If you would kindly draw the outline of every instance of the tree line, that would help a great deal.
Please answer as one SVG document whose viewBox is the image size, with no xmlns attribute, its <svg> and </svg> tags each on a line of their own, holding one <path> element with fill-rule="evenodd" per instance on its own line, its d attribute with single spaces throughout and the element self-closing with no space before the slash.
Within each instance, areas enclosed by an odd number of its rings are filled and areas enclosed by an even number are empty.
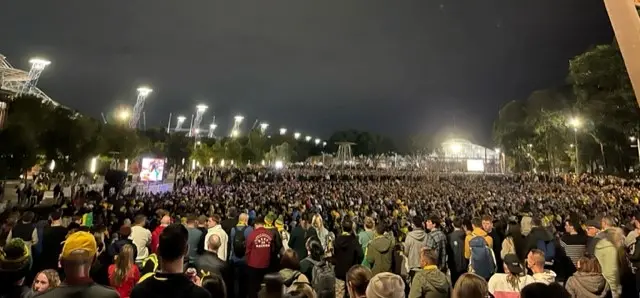
<svg viewBox="0 0 640 298">
<path fill-rule="evenodd" d="M 334 153 L 337 149 L 335 142 L 345 141 L 357 143 L 352 147 L 353 155 L 369 155 L 386 153 L 394 151 L 395 147 L 391 139 L 373 133 L 354 130 L 337 131 L 321 143 L 315 144 L 314 140 L 295 139 L 292 135 L 264 134 L 258 129 L 251 130 L 238 137 L 206 138 L 195 139 L 183 133 L 168 133 L 163 129 L 151 129 L 144 131 L 130 130 L 125 123 L 104 123 L 93 118 L 84 116 L 70 109 L 41 102 L 39 98 L 31 96 L 24 96 L 11 100 L 6 98 L 2 100 L 10 103 L 4 127 L 0 131 L 0 178 L 15 178 L 39 164 L 45 171 L 51 160 L 55 160 L 55 172 L 72 173 L 87 173 L 92 158 L 99 156 L 103 170 L 114 160 L 131 160 L 143 156 L 153 156 L 167 159 L 169 166 L 189 168 L 193 159 L 202 166 L 224 162 L 242 164 L 272 163 L 277 160 L 288 162 L 304 161 L 311 156 Z"/>
<path fill-rule="evenodd" d="M 509 102 L 501 108 L 494 123 L 493 132 L 494 141 L 505 152 L 507 164 L 516 171 L 526 171 L 535 170 L 553 173 L 572 171 L 623 174 L 638 165 L 638 149 L 635 145 L 640 133 L 640 112 L 622 56 L 616 43 L 595 46 L 570 60 L 566 85 L 555 88 L 534 91 L 528 98 Z"/>
</svg>

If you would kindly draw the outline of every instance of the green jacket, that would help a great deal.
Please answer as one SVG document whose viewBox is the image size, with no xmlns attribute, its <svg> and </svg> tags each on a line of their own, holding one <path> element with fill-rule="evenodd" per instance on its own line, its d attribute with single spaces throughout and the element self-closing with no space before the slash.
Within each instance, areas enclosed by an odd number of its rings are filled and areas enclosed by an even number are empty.
<svg viewBox="0 0 640 298">
<path fill-rule="evenodd" d="M 366 260 L 371 266 L 371 270 L 373 275 L 383 272 L 392 272 L 393 249 L 395 244 L 395 240 L 391 237 L 384 235 L 386 236 L 376 236 L 369 244 L 367 248 L 366 256 Z"/>
<path fill-rule="evenodd" d="M 448 298 L 449 296 L 451 286 L 445 274 L 443 273 L 434 266 L 432 266 L 433 268 L 419 271 L 413 278 L 410 288 L 409 298 Z"/>
</svg>

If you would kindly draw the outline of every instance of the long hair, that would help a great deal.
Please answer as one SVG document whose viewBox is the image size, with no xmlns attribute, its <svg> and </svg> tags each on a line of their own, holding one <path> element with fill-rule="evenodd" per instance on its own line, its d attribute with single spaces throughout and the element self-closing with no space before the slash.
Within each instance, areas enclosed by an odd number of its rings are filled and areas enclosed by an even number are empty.
<svg viewBox="0 0 640 298">
<path fill-rule="evenodd" d="M 41 270 L 37 275 L 36 273 L 36 279 L 38 275 L 43 274 L 45 275 L 48 281 L 49 285 L 49 289 L 52 289 L 58 287 L 61 283 L 59 275 L 57 271 L 52 269 Z M 32 290 L 35 289 L 35 284 L 36 280 L 34 278 L 34 280 L 31 287 Z"/>
<path fill-rule="evenodd" d="M 526 239 L 522 236 L 520 224 L 514 223 L 509 223 L 507 231 L 507 237 L 511 237 L 513 241 L 516 254 L 521 262 L 525 259 L 528 252 L 527 249 Z"/>
<path fill-rule="evenodd" d="M 313 237 L 308 240 L 306 245 L 309 252 L 310 258 L 316 261 L 322 261 L 324 257 L 324 250 L 320 241 L 317 237 Z"/>
<path fill-rule="evenodd" d="M 452 298 L 483 298 L 487 297 L 488 293 L 488 285 L 486 281 L 481 277 L 477 275 L 470 273 L 466 273 L 461 276 L 457 281 L 453 289 Z"/>
<path fill-rule="evenodd" d="M 117 256 L 115 262 L 115 268 L 114 273 L 110 277 L 110 281 L 112 285 L 117 287 L 121 285 L 128 275 L 131 270 L 134 263 L 133 258 L 133 248 L 130 244 L 125 244 L 120 252 Z"/>
</svg>

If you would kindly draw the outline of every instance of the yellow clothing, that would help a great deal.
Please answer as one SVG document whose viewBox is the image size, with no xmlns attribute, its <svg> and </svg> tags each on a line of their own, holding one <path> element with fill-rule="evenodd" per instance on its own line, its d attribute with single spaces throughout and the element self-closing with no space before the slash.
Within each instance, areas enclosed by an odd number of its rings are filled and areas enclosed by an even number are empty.
<svg viewBox="0 0 640 298">
<path fill-rule="evenodd" d="M 493 246 L 493 240 L 491 236 L 487 235 L 487 233 L 483 230 L 479 228 L 474 228 L 471 234 L 467 234 L 465 238 L 464 249 L 464 255 L 466 259 L 470 259 L 471 255 L 470 242 L 472 238 L 479 236 L 483 237 L 487 243 L 488 247 L 492 248 Z"/>
</svg>

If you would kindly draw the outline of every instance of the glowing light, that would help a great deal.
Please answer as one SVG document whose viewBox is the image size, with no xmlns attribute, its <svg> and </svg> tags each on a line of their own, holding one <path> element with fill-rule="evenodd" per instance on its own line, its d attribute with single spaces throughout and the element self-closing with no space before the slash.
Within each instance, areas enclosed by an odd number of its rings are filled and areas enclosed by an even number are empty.
<svg viewBox="0 0 640 298">
<path fill-rule="evenodd" d="M 198 128 L 197 129 L 196 127 L 195 132 L 197 135 L 200 131 L 200 129 Z"/>
<path fill-rule="evenodd" d="M 196 109 L 197 111 L 203 113 L 201 112 L 207 111 L 205 110 L 209 107 L 208 106 L 203 104 L 200 104 L 196 106 Z"/>
<path fill-rule="evenodd" d="M 127 109 L 123 109 L 125 108 L 121 109 L 117 112 L 117 116 L 120 120 L 125 121 L 129 119 L 131 115 L 131 112 Z"/>
<path fill-rule="evenodd" d="M 127 172 L 129 167 L 129 160 L 127 159 L 125 159 L 124 166 L 124 171 Z"/>
<path fill-rule="evenodd" d="M 183 122 L 187 119 L 186 118 L 185 116 L 178 116 L 177 119 L 178 123 L 185 123 Z"/>
<path fill-rule="evenodd" d="M 629 138 L 631 142 L 634 142 L 638 139 L 634 136 L 633 136 L 629 137 Z"/>
<path fill-rule="evenodd" d="M 269 126 L 269 124 L 267 123 L 260 123 L 260 129 L 264 132 Z"/>
<path fill-rule="evenodd" d="M 231 137 L 235 137 L 234 138 L 239 136 L 239 131 L 237 130 L 232 130 L 231 135 Z"/>
<path fill-rule="evenodd" d="M 580 118 L 574 117 L 570 119 L 569 124 L 575 129 L 576 129 L 582 126 L 582 120 Z"/>
<path fill-rule="evenodd" d="M 316 138 L 314 141 L 315 145 L 319 145 L 321 141 L 319 138 Z"/>
<path fill-rule="evenodd" d="M 324 142 L 323 140 L 322 145 L 324 148 L 327 144 L 327 142 L 325 141 Z"/>
<path fill-rule="evenodd" d="M 305 139 L 306 143 L 307 142 L 311 141 L 312 137 L 310 136 L 306 136 Z"/>
<path fill-rule="evenodd" d="M 183 166 L 185 163 L 185 158 L 184 159 L 183 157 L 181 162 Z"/>
<path fill-rule="evenodd" d="M 261 163 L 262 166 L 265 166 L 266 165 L 266 161 L 264 160 L 262 160 Z"/>
<path fill-rule="evenodd" d="M 452 144 L 451 144 L 450 148 L 453 153 L 459 153 L 462 149 L 461 145 L 456 143 Z"/>
<path fill-rule="evenodd" d="M 493 150 L 497 153 L 495 154 L 500 154 L 501 150 L 500 148 L 495 148 L 495 150 Z"/>
<path fill-rule="evenodd" d="M 51 160 L 49 167 L 50 171 L 53 172 L 55 168 L 56 165 L 55 160 Z"/>
<path fill-rule="evenodd" d="M 274 164 L 275 169 L 282 169 L 284 166 L 283 162 L 280 160 L 276 160 Z"/>
<path fill-rule="evenodd" d="M 225 166 L 225 161 L 223 158 L 220 162 L 220 166 L 223 167 Z"/>
<path fill-rule="evenodd" d="M 280 128 L 279 131 L 280 135 L 285 135 L 287 131 L 287 129 L 285 128 Z"/>
<path fill-rule="evenodd" d="M 90 165 L 90 173 L 95 174 L 97 166 L 97 157 L 93 157 L 91 160 Z"/>
<path fill-rule="evenodd" d="M 192 160 L 192 168 L 191 166 L 192 170 L 195 170 L 196 166 L 196 160 L 194 160 L 196 159 Z"/>
<path fill-rule="evenodd" d="M 301 133 L 297 132 L 295 132 L 294 135 L 294 139 L 298 140 L 301 136 Z"/>
<path fill-rule="evenodd" d="M 211 123 L 213 124 L 210 124 L 209 128 L 211 129 L 209 130 L 214 130 L 218 127 L 217 126 L 215 123 Z"/>
<path fill-rule="evenodd" d="M 234 118 L 234 121 L 237 123 L 239 123 L 243 121 L 244 117 L 240 115 L 236 115 Z"/>
<path fill-rule="evenodd" d="M 142 86 L 137 89 L 139 95 L 145 97 L 149 95 L 153 90 L 151 88 L 144 86 Z"/>
<path fill-rule="evenodd" d="M 213 164 L 213 158 L 210 158 L 209 161 L 209 166 L 212 166 Z"/>
<path fill-rule="evenodd" d="M 29 63 L 33 65 L 31 66 L 37 69 L 43 69 L 47 66 L 51 64 L 51 61 L 45 59 L 39 58 L 32 58 L 34 59 L 30 59 L 29 62 Z"/>
</svg>

